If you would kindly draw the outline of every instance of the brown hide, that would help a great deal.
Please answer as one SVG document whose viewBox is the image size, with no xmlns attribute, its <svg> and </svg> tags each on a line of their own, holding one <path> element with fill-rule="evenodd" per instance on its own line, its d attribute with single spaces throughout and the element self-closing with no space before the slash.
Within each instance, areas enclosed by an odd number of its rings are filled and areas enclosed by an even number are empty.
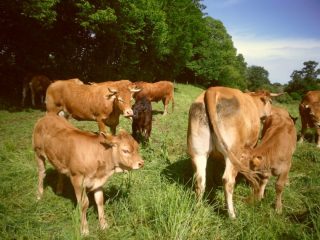
<svg viewBox="0 0 320 240">
<path fill-rule="evenodd" d="M 195 173 L 196 188 L 197 196 L 201 197 L 205 189 L 207 159 L 211 155 L 220 157 L 209 159 L 216 164 L 221 161 L 221 155 L 223 155 L 225 166 L 225 170 L 223 176 L 226 203 L 228 208 L 228 213 L 231 218 L 235 218 L 235 212 L 233 206 L 233 190 L 236 176 L 239 171 L 243 173 L 246 177 L 254 183 L 256 183 L 256 176 L 250 169 L 248 165 L 242 163 L 240 160 L 242 149 L 246 146 L 255 146 L 258 139 L 260 128 L 260 119 L 271 114 L 271 101 L 269 93 L 265 92 L 249 93 L 244 93 L 236 89 L 221 87 L 213 87 L 202 93 L 191 106 L 189 112 L 188 139 L 188 153 L 191 155 L 192 163 Z"/>
<path fill-rule="evenodd" d="M 305 133 L 308 127 L 309 128 L 316 128 L 318 141 L 317 139 L 317 147 L 320 147 L 320 95 L 320 91 L 310 91 L 305 94 L 299 106 L 299 111 L 301 119 L 301 131 L 300 142 L 303 142 Z"/>
<path fill-rule="evenodd" d="M 164 105 L 164 111 L 163 115 L 168 113 L 168 105 L 171 100 L 172 102 L 172 112 L 174 109 L 174 86 L 172 82 L 168 81 L 161 81 L 153 83 L 141 82 L 135 82 L 136 86 L 141 89 L 143 89 L 138 93 L 134 95 L 135 100 L 143 99 L 141 98 L 146 97 L 149 101 L 154 102 L 162 101 Z"/>
<path fill-rule="evenodd" d="M 116 131 L 116 127 L 119 123 L 119 117 L 121 113 L 126 117 L 131 117 L 133 113 L 131 107 L 131 101 L 133 93 L 136 90 L 132 88 L 132 84 L 129 80 L 125 80 L 114 82 L 97 83 L 88 85 L 86 84 L 79 84 L 80 80 L 70 79 L 72 80 L 60 80 L 50 85 L 47 91 L 46 101 L 47 111 L 57 113 L 63 111 L 78 120 L 93 120 L 98 122 L 99 131 L 105 132 L 105 125 L 109 126 L 114 135 Z"/>
<path fill-rule="evenodd" d="M 293 120 L 288 115 L 285 111 L 281 113 L 275 113 L 266 118 L 262 132 L 262 138 L 259 144 L 254 149 L 250 150 L 246 149 L 243 155 L 245 159 L 244 161 L 248 162 L 254 170 L 261 173 L 261 177 L 259 187 L 255 191 L 256 198 L 259 200 L 264 197 L 264 190 L 270 176 L 272 175 L 278 177 L 276 185 L 276 209 L 279 214 L 282 210 L 281 196 L 284 186 L 288 179 L 288 174 L 291 166 L 292 156 L 296 147 L 296 131 Z"/>
<path fill-rule="evenodd" d="M 32 106 L 36 107 L 36 99 L 40 100 L 40 104 L 41 106 L 44 102 L 46 91 L 48 87 L 51 83 L 51 81 L 47 76 L 43 75 L 36 75 L 31 78 L 32 79 L 27 78 L 24 84 L 22 92 L 22 106 L 25 106 L 26 101 L 27 93 L 30 89 Z"/>
<path fill-rule="evenodd" d="M 74 127 L 64 118 L 50 112 L 36 123 L 33 133 L 33 147 L 37 162 L 39 175 L 38 188 L 38 200 L 43 196 L 43 180 L 45 176 L 45 158 L 61 173 L 69 176 L 75 191 L 76 196 L 82 210 L 81 215 L 81 230 L 82 234 L 88 234 L 88 227 L 86 217 L 86 213 L 89 203 L 86 193 L 88 191 L 93 191 L 98 208 L 99 219 L 101 228 L 105 228 L 107 225 L 104 218 L 102 187 L 110 176 L 115 172 L 122 170 L 140 169 L 144 163 L 138 152 L 138 145 L 131 135 L 125 132 L 121 132 L 116 136 L 104 136 L 82 131 Z M 62 192 L 61 178 L 58 182 L 57 192 Z"/>
</svg>

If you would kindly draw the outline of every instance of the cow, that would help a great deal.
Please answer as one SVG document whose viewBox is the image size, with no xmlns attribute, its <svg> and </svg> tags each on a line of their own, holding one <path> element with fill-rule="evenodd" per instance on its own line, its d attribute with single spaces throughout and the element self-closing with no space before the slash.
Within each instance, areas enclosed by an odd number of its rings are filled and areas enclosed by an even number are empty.
<svg viewBox="0 0 320 240">
<path fill-rule="evenodd" d="M 29 80 L 29 76 L 27 76 L 24 82 L 23 88 L 22 91 L 22 102 L 21 104 L 23 108 L 25 105 L 28 92 L 30 91 L 31 95 L 31 102 L 33 107 L 36 107 L 36 99 L 40 99 L 40 103 L 41 107 L 44 103 L 44 102 L 46 91 L 48 87 L 51 83 L 51 81 L 47 76 L 43 75 L 36 75 L 30 78 Z"/>
<path fill-rule="evenodd" d="M 308 91 L 303 98 L 299 106 L 299 111 L 301 119 L 301 133 L 299 141 L 301 143 L 303 142 L 305 134 L 307 128 L 316 128 L 317 136 L 317 147 L 320 148 L 320 95 L 320 91 Z"/>
<path fill-rule="evenodd" d="M 141 89 L 142 89 L 139 93 L 135 94 L 134 97 L 136 101 L 145 97 L 151 102 L 159 102 L 161 99 L 164 105 L 164 110 L 163 115 L 166 115 L 168 112 L 168 106 L 170 101 L 172 101 L 172 113 L 174 109 L 174 86 L 172 82 L 168 81 L 159 81 L 154 83 L 150 83 L 139 81 L 140 82 L 135 82 L 136 86 Z"/>
<path fill-rule="evenodd" d="M 287 112 L 283 108 L 283 112 L 274 113 L 267 117 L 264 122 L 262 133 L 262 139 L 256 147 L 252 148 L 246 148 L 241 157 L 243 162 L 247 162 L 251 169 L 260 173 L 259 183 L 258 187 L 254 189 L 254 193 L 253 200 L 261 200 L 264 196 L 265 188 L 271 175 L 276 176 L 277 180 L 275 185 L 276 191 L 276 201 L 275 208 L 277 213 L 282 213 L 282 195 L 285 184 L 288 182 L 288 176 L 292 162 L 292 157 L 296 147 L 296 130 L 294 122 Z"/>
<path fill-rule="evenodd" d="M 48 112 L 53 112 L 59 115 L 62 111 L 67 116 L 71 115 L 74 119 L 81 120 L 90 120 L 97 121 L 100 132 L 106 132 L 106 125 L 109 126 L 112 134 L 116 134 L 116 128 L 119 123 L 119 117 L 121 113 L 128 118 L 132 117 L 133 113 L 131 106 L 131 101 L 133 93 L 141 90 L 135 87 L 134 87 L 130 81 L 126 80 L 93 84 L 84 84 L 78 79 L 73 79 L 69 80 L 59 80 L 51 84 L 47 90 L 46 99 L 46 107 Z"/>
<path fill-rule="evenodd" d="M 139 140 L 148 141 L 149 138 L 151 133 L 152 127 L 152 106 L 150 101 L 145 97 L 141 99 L 137 100 L 133 106 L 133 113 L 132 130 L 132 134 L 135 140 L 139 142 L 141 141 Z"/>
<path fill-rule="evenodd" d="M 38 168 L 38 188 L 37 199 L 40 200 L 43 195 L 43 182 L 45 175 L 45 160 L 49 161 L 59 173 L 57 192 L 62 192 L 62 174 L 67 175 L 70 179 L 74 189 L 77 201 L 80 206 L 81 212 L 81 233 L 86 236 L 89 232 L 86 214 L 89 204 L 87 192 L 93 192 L 98 211 L 100 226 L 102 230 L 108 226 L 104 216 L 103 186 L 113 173 L 118 172 L 126 171 L 143 167 L 144 163 L 138 152 L 139 148 L 138 144 L 131 135 L 124 131 L 120 131 L 117 136 L 98 134 L 83 131 L 76 128 L 64 118 L 53 113 L 49 113 L 36 122 L 33 132 L 32 143 Z"/>
<path fill-rule="evenodd" d="M 233 204 L 233 191 L 236 177 L 238 172 L 241 172 L 253 185 L 257 185 L 257 175 L 246 165 L 239 160 L 244 147 L 254 147 L 258 141 L 261 119 L 271 114 L 271 97 L 270 93 L 264 91 L 253 93 L 244 93 L 239 90 L 225 87 L 210 87 L 195 100 L 190 107 L 187 138 L 188 152 L 191 157 L 192 164 L 195 174 L 195 188 L 198 199 L 202 198 L 205 189 L 206 181 L 206 172 L 207 160 L 209 156 L 220 156 L 225 163 L 225 170 L 222 178 L 224 186 L 225 199 L 230 219 L 236 217 Z M 220 160 L 218 157 L 211 160 L 216 162 Z"/>
</svg>

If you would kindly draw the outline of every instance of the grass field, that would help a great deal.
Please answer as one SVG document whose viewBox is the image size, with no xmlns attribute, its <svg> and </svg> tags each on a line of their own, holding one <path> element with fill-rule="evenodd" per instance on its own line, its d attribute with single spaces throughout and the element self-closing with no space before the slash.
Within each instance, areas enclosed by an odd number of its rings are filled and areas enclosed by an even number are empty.
<svg viewBox="0 0 320 240">
<path fill-rule="evenodd" d="M 192 171 L 189 157 L 186 152 L 186 142 L 188 111 L 190 104 L 203 89 L 188 85 L 176 84 L 175 101 L 175 111 L 163 117 L 159 112 L 163 110 L 162 104 L 153 104 L 154 114 L 153 128 L 149 145 L 141 147 L 140 151 L 145 161 L 145 168 L 126 174 L 114 174 L 104 186 L 106 217 L 110 227 L 104 231 L 100 230 L 93 198 L 90 199 L 91 205 L 88 211 L 88 216 L 90 235 L 84 239 L 188 239 L 192 240 L 203 239 L 320 239 L 320 150 L 312 143 L 299 144 L 293 158 L 293 164 L 290 174 L 290 185 L 285 188 L 283 199 L 283 215 L 277 215 L 273 207 L 275 197 L 274 178 L 267 187 L 265 200 L 254 205 L 246 203 L 245 199 L 251 192 L 245 181 L 240 180 L 235 188 L 234 201 L 237 214 L 237 220 L 229 220 L 224 207 L 223 189 L 219 181 L 210 183 L 214 187 L 201 202 L 197 202 L 192 187 Z M 66 179 L 67 186 L 62 196 L 55 195 L 56 172 L 48 163 L 43 200 L 36 202 L 37 170 L 31 145 L 32 130 L 37 119 L 44 115 L 42 111 L 29 109 L 21 111 L 13 109 L 0 111 L 0 239 L 79 239 L 79 212 L 76 206 L 75 197 L 70 182 Z M 97 131 L 97 124 L 93 122 L 79 122 L 72 120 L 73 124 L 82 129 Z M 286 105 L 292 115 L 298 116 L 298 104 Z M 120 126 L 131 132 L 129 120 L 121 118 Z M 300 131 L 300 120 L 297 121 L 297 130 Z"/>
</svg>

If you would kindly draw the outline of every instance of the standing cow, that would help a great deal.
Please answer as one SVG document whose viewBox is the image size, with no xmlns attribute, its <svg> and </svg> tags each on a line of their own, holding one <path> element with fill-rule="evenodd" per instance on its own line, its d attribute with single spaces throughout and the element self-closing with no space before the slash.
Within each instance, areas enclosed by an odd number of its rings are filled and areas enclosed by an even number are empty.
<svg viewBox="0 0 320 240">
<path fill-rule="evenodd" d="M 135 140 L 139 142 L 141 141 L 139 140 L 144 140 L 148 141 L 149 138 L 151 133 L 152 127 L 152 108 L 151 103 L 145 96 L 144 98 L 137 100 L 133 106 L 133 115 L 132 130 L 132 134 Z"/>
<path fill-rule="evenodd" d="M 30 91 L 31 95 L 31 99 L 32 105 L 34 108 L 36 105 L 36 99 L 40 100 L 41 107 L 44 103 L 45 95 L 46 95 L 46 91 L 48 87 L 51 83 L 51 81 L 47 76 L 43 75 L 35 75 L 30 80 L 27 76 L 26 78 L 23 86 L 22 93 L 22 102 L 21 104 L 23 108 L 25 105 L 27 96 L 29 91 Z"/>
<path fill-rule="evenodd" d="M 292 157 L 296 147 L 296 131 L 294 122 L 284 108 L 282 112 L 274 113 L 266 118 L 262 132 L 262 139 L 256 147 L 252 149 L 248 148 L 244 151 L 243 156 L 244 162 L 248 162 L 252 170 L 260 172 L 259 186 L 254 190 L 254 199 L 261 200 L 264 196 L 265 188 L 271 175 L 278 177 L 275 185 L 276 191 L 276 201 L 275 208 L 278 214 L 282 212 L 282 193 L 285 185 L 288 181 L 288 176 L 292 161 Z"/>
<path fill-rule="evenodd" d="M 43 192 L 43 182 L 45 175 L 45 158 L 56 168 L 59 173 L 57 192 L 62 192 L 61 173 L 69 176 L 75 192 L 78 204 L 80 204 L 81 214 L 81 233 L 86 236 L 89 232 L 86 214 L 89 204 L 89 200 L 87 196 L 87 192 L 94 192 L 94 198 L 97 205 L 100 225 L 101 229 L 105 229 L 107 225 L 104 214 L 103 186 L 109 177 L 116 172 L 142 168 L 144 162 L 138 152 L 138 143 L 133 139 L 131 135 L 125 132 L 121 132 L 116 136 L 109 136 L 107 137 L 103 134 L 95 134 L 79 130 L 73 126 L 64 118 L 52 113 L 48 113 L 45 117 L 39 119 L 35 126 L 33 133 L 33 147 L 38 167 L 38 194 L 37 198 L 41 199 Z"/>
<path fill-rule="evenodd" d="M 233 203 L 233 191 L 236 177 L 239 171 L 253 183 L 257 185 L 256 176 L 249 168 L 249 167 L 240 161 L 240 157 L 244 147 L 254 147 L 258 140 L 260 128 L 260 119 L 271 114 L 271 103 L 270 94 L 266 92 L 248 93 L 244 93 L 236 89 L 221 87 L 211 87 L 200 95 L 191 106 L 189 112 L 189 118 L 187 142 L 188 144 L 188 152 L 190 155 L 195 173 L 196 189 L 197 196 L 201 198 L 204 192 L 206 183 L 206 172 L 207 160 L 210 155 L 216 156 L 223 155 L 225 163 L 225 170 L 223 176 L 225 199 L 230 218 L 235 218 L 235 213 Z M 218 162 L 218 159 L 213 160 Z"/>
<path fill-rule="evenodd" d="M 145 97 L 151 102 L 159 102 L 161 99 L 164 105 L 164 110 L 163 115 L 166 115 L 168 112 L 168 106 L 170 101 L 172 101 L 172 112 L 174 109 L 174 86 L 172 82 L 168 81 L 161 81 L 153 83 L 141 82 L 135 82 L 136 86 L 142 90 L 138 93 L 133 96 L 137 100 L 141 99 Z"/>
<path fill-rule="evenodd" d="M 301 133 L 299 142 L 303 142 L 305 133 L 308 127 L 309 128 L 316 128 L 317 134 L 317 147 L 320 148 L 320 91 L 310 91 L 305 94 L 299 106 L 299 111 L 301 119 Z"/>
<path fill-rule="evenodd" d="M 100 132 L 105 132 L 105 127 L 106 125 L 110 127 L 112 134 L 116 134 L 116 128 L 119 123 L 119 118 L 120 114 L 127 118 L 132 117 L 133 113 L 131 106 L 131 101 L 133 93 L 140 91 L 140 89 L 134 87 L 129 80 L 125 80 L 114 82 L 108 82 L 104 84 L 84 84 L 78 79 L 70 79 L 72 80 L 57 81 L 50 85 L 47 90 L 46 101 L 47 112 L 53 112 L 57 114 L 62 111 L 68 115 L 71 115 L 74 119 L 81 120 L 90 120 L 97 121 Z"/>
</svg>

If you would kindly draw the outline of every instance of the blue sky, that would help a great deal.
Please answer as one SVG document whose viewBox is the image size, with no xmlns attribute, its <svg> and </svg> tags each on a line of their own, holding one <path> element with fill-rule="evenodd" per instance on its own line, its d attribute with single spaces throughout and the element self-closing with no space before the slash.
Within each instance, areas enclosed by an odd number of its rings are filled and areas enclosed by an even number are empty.
<svg viewBox="0 0 320 240">
<path fill-rule="evenodd" d="M 264 67 L 269 73 L 269 80 L 272 82 L 286 83 L 291 80 L 290 75 L 295 70 L 302 70 L 304 61 L 314 60 L 320 64 L 320 0 L 205 0 L 201 2 L 208 7 L 203 11 L 213 18 L 221 20 L 232 38 L 235 47 L 244 57 L 249 66 L 254 65 Z"/>
</svg>

